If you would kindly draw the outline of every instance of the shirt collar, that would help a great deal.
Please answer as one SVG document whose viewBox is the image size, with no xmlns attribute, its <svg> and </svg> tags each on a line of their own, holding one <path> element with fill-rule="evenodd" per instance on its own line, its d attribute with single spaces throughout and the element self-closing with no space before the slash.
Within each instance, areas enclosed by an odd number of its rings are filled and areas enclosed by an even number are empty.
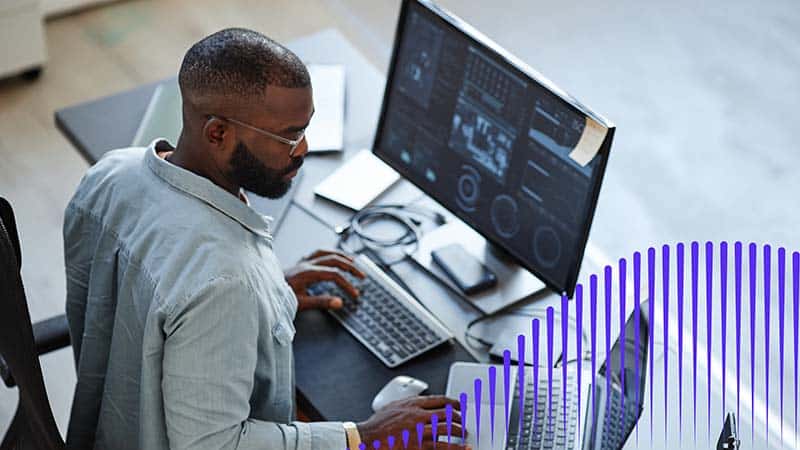
<svg viewBox="0 0 800 450">
<path fill-rule="evenodd" d="M 157 155 L 157 150 L 168 142 L 158 138 L 148 146 L 145 156 L 145 163 L 153 173 L 174 187 L 202 201 L 233 219 L 252 232 L 267 239 L 272 241 L 272 235 L 270 229 L 272 218 L 258 213 L 240 199 L 226 191 L 209 180 L 168 162 Z"/>
</svg>

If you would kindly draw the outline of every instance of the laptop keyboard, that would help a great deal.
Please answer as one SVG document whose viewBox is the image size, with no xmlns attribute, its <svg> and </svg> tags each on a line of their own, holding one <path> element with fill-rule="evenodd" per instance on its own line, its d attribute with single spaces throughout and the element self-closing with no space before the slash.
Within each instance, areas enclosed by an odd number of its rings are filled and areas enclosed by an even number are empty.
<svg viewBox="0 0 800 450">
<path fill-rule="evenodd" d="M 537 390 L 534 387 L 531 370 L 526 368 L 526 383 L 522 427 L 521 431 L 519 425 L 519 389 L 515 388 L 515 395 L 511 413 L 507 443 L 507 450 L 548 449 L 573 449 L 575 444 L 575 437 L 578 413 L 575 372 L 568 372 L 566 398 L 563 397 L 562 376 L 554 376 L 552 383 L 552 398 L 548 402 L 548 382 L 540 370 Z M 566 405 L 566 424 L 564 420 L 564 409 Z"/>
<path fill-rule="evenodd" d="M 310 295 L 329 294 L 339 296 L 343 301 L 343 307 L 338 310 L 329 310 L 330 314 L 370 351 L 388 367 L 395 367 L 448 340 L 451 336 L 445 331 L 433 324 L 427 312 L 419 307 L 408 302 L 414 302 L 403 290 L 389 282 L 378 280 L 385 276 L 378 267 L 359 259 L 361 268 L 367 276 L 363 279 L 359 279 L 349 274 L 344 275 L 360 292 L 359 298 L 352 298 L 333 282 L 327 281 L 314 284 L 307 290 Z"/>
<path fill-rule="evenodd" d="M 623 395 L 619 389 L 612 388 L 607 399 L 605 414 L 603 420 L 603 429 L 601 441 L 601 450 L 617 450 L 622 448 L 631 432 L 635 428 L 640 412 L 633 399 L 627 399 L 625 404 L 622 403 Z"/>
</svg>

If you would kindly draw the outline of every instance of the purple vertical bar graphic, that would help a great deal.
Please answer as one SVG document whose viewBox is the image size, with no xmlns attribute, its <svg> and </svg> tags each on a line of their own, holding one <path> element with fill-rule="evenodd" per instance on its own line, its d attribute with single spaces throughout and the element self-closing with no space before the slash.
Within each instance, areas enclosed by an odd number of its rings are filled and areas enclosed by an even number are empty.
<svg viewBox="0 0 800 450">
<path fill-rule="evenodd" d="M 679 443 L 682 435 L 682 416 L 683 410 L 682 406 L 683 364 L 683 338 L 684 306 L 684 265 L 685 249 L 684 243 L 678 243 L 676 247 L 676 262 L 677 300 L 678 354 L 677 360 L 678 366 L 678 399 L 679 403 L 678 407 L 679 425 Z"/>
<path fill-rule="evenodd" d="M 495 443 L 494 442 L 495 424 L 494 416 L 495 418 L 495 411 L 496 367 L 493 365 L 488 367 L 489 395 L 490 423 L 491 444 Z"/>
<path fill-rule="evenodd" d="M 664 351 L 664 387 L 665 391 L 664 412 L 664 433 L 665 441 L 667 441 L 668 433 L 667 423 L 668 421 L 668 382 L 669 328 L 669 291 L 670 283 L 669 279 L 670 257 L 670 247 L 667 245 L 662 245 L 662 290 L 663 312 L 663 337 L 665 350 Z"/>
<path fill-rule="evenodd" d="M 431 417 L 432 436 L 432 440 L 434 447 L 436 447 L 438 435 L 438 417 L 436 414 L 432 414 Z"/>
<path fill-rule="evenodd" d="M 780 390 L 780 431 L 781 443 L 783 440 L 783 423 L 784 401 L 784 334 L 785 296 L 785 264 L 786 250 L 782 247 L 778 249 L 778 286 L 779 294 L 778 298 L 779 318 L 779 378 L 780 382 L 779 386 Z"/>
<path fill-rule="evenodd" d="M 604 271 L 604 295 L 605 303 L 604 314 L 605 320 L 604 324 L 605 330 L 605 392 L 611 393 L 611 371 L 612 363 L 610 358 L 611 348 L 611 335 L 612 321 L 611 317 L 612 301 L 612 270 L 611 266 L 605 266 Z M 606 405 L 606 415 L 610 414 L 611 402 L 607 400 Z"/>
<path fill-rule="evenodd" d="M 532 373 L 534 405 L 533 418 L 533 428 L 535 431 L 538 412 L 538 395 L 539 379 L 538 375 L 539 361 L 539 339 L 540 323 L 538 319 L 533 319 L 531 324 L 532 334 Z"/>
<path fill-rule="evenodd" d="M 363 442 L 359 444 L 359 450 L 366 450 L 367 448 L 367 444 L 364 442 Z"/>
<path fill-rule="evenodd" d="M 755 340 L 756 304 L 756 260 L 757 248 L 755 243 L 750 243 L 748 247 L 749 259 L 749 303 L 750 307 L 749 311 L 750 319 L 750 354 L 751 358 L 750 363 L 751 399 L 751 442 L 753 442 L 754 436 L 754 396 L 756 387 L 755 382 L 755 353 L 756 355 Z"/>
<path fill-rule="evenodd" d="M 519 430 L 523 429 L 524 416 L 525 382 L 525 336 L 521 334 L 517 336 L 518 352 L 518 376 L 519 402 Z"/>
<path fill-rule="evenodd" d="M 452 435 L 452 410 L 453 412 L 452 404 L 448 403 L 445 407 L 446 421 L 447 443 L 450 444 Z M 393 436 L 388 437 L 391 439 L 389 442 L 393 442 Z"/>
<path fill-rule="evenodd" d="M 708 240 L 705 244 L 706 306 L 706 335 L 707 391 L 707 432 L 710 437 L 711 431 L 711 371 L 712 339 L 713 334 L 712 329 L 713 307 L 713 243 Z"/>
<path fill-rule="evenodd" d="M 597 320 L 597 278 L 595 274 L 591 274 L 590 277 L 590 330 L 591 364 L 592 387 L 591 391 L 592 397 L 592 417 L 594 421 L 597 417 L 595 388 L 596 378 L 596 368 Z"/>
<path fill-rule="evenodd" d="M 482 381 L 479 377 L 474 380 L 474 410 L 475 420 L 476 430 L 475 428 L 476 441 L 479 446 L 480 440 L 480 433 L 481 429 L 480 427 L 481 405 Z"/>
<path fill-rule="evenodd" d="M 381 445 L 381 444 L 380 440 L 374 440 L 373 442 L 373 446 L 374 450 L 376 450 L 380 449 Z"/>
<path fill-rule="evenodd" d="M 624 258 L 620 258 L 618 262 L 619 282 L 620 332 L 619 340 L 624 344 L 626 341 L 626 332 L 625 328 L 626 316 L 626 285 L 627 263 Z M 622 351 L 620 355 L 620 384 L 624 389 L 625 383 L 625 351 Z M 624 420 L 624 396 L 620 396 L 620 421 Z"/>
<path fill-rule="evenodd" d="M 735 298 L 735 315 L 736 331 L 735 335 L 736 339 L 736 366 L 737 386 L 736 390 L 737 394 L 737 417 L 741 418 L 740 411 L 740 398 L 741 376 L 741 308 L 742 286 L 742 243 L 737 241 L 734 245 Z"/>
<path fill-rule="evenodd" d="M 641 313 L 640 308 L 641 296 L 640 292 L 641 284 L 640 275 L 641 277 L 641 255 L 638 251 L 633 254 L 634 296 L 634 301 L 635 333 L 635 379 L 640 380 L 640 369 L 639 354 L 641 337 L 640 320 L 639 318 Z M 641 390 L 640 383 L 636 382 L 636 403 L 641 405 Z M 638 448 L 638 420 L 636 426 L 636 443 Z"/>
<path fill-rule="evenodd" d="M 561 302 L 561 327 L 562 349 L 562 398 L 567 399 L 567 361 L 569 361 L 568 354 L 568 320 L 569 316 L 568 305 L 568 299 L 566 295 L 562 295 Z M 566 430 L 567 428 L 567 402 L 564 400 L 562 409 L 563 413 L 563 423 Z"/>
<path fill-rule="evenodd" d="M 582 411 L 582 402 L 581 393 L 582 395 L 581 382 L 582 363 L 583 355 L 582 341 L 583 305 L 583 287 L 579 282 L 576 286 L 574 298 L 576 311 L 576 353 L 577 359 L 576 364 L 577 374 L 577 389 L 578 411 Z M 578 436 L 581 436 L 581 419 L 577 419 L 577 426 Z"/>
<path fill-rule="evenodd" d="M 693 439 L 696 445 L 697 408 L 697 355 L 698 333 L 698 283 L 699 261 L 699 243 L 694 240 L 691 244 L 691 274 L 692 318 L 692 330 L 693 334 L 692 351 L 692 373 L 693 395 Z"/>
<path fill-rule="evenodd" d="M 420 422 L 416 424 L 416 428 L 417 438 L 418 448 L 421 449 L 422 447 L 423 440 L 424 436 L 424 423 Z"/>
<path fill-rule="evenodd" d="M 720 316 L 721 332 L 721 354 L 722 376 L 722 408 L 723 414 L 727 411 L 726 402 L 726 386 L 727 382 L 726 378 L 727 356 L 727 266 L 727 256 L 728 244 L 725 240 L 720 243 L 720 257 L 719 261 L 720 267 L 720 286 L 721 312 Z"/>
<path fill-rule="evenodd" d="M 509 424 L 508 422 L 510 406 L 511 402 L 510 397 L 511 384 L 510 373 L 510 360 L 511 352 L 507 348 L 503 353 L 503 368 L 504 390 L 504 404 L 505 432 L 507 437 Z"/>
<path fill-rule="evenodd" d="M 770 345 L 770 314 L 771 292 L 771 247 L 768 245 L 763 245 L 763 272 L 764 278 L 763 282 L 764 294 L 764 327 L 765 339 L 764 343 L 765 355 L 765 410 L 768 412 L 765 415 L 766 441 L 769 444 L 769 396 L 770 364 L 769 357 Z"/>
<path fill-rule="evenodd" d="M 395 443 L 395 438 L 393 435 L 389 435 L 387 439 L 387 446 L 389 450 L 393 450 Z"/>
<path fill-rule="evenodd" d="M 409 430 L 405 429 L 402 432 L 401 436 L 403 444 L 403 449 L 408 449 L 409 442 L 410 438 L 410 434 Z"/>
<path fill-rule="evenodd" d="M 462 430 L 461 435 L 462 442 L 464 442 L 466 438 L 467 421 L 468 409 L 468 401 L 467 394 L 462 392 L 459 399 L 460 401 L 460 406 L 461 426 Z M 404 440 L 408 440 L 405 437 L 404 435 Z"/>
<path fill-rule="evenodd" d="M 655 248 L 650 247 L 647 254 L 648 264 L 648 272 L 647 276 L 648 290 L 648 319 L 652 325 L 649 335 L 649 368 L 650 372 L 649 383 L 650 438 L 651 448 L 654 439 L 653 430 L 653 411 L 654 407 L 653 396 L 653 381 L 655 373 L 654 362 L 654 345 L 655 329 L 654 325 L 655 321 L 655 259 L 656 253 Z"/>
<path fill-rule="evenodd" d="M 798 343 L 798 338 L 800 335 L 798 328 L 800 324 L 800 311 L 797 310 L 800 308 L 800 253 L 793 251 L 792 258 L 792 280 L 793 316 L 793 349 L 794 371 L 794 429 L 795 439 L 797 439 L 798 425 L 798 358 L 799 354 Z"/>
<path fill-rule="evenodd" d="M 547 354 L 548 362 L 547 366 L 548 380 L 548 409 L 547 413 L 548 427 L 548 433 L 553 434 L 552 424 L 553 420 L 552 407 L 552 390 L 553 368 L 553 347 L 554 325 L 554 311 L 553 307 L 548 307 L 546 311 L 547 329 Z"/>
</svg>

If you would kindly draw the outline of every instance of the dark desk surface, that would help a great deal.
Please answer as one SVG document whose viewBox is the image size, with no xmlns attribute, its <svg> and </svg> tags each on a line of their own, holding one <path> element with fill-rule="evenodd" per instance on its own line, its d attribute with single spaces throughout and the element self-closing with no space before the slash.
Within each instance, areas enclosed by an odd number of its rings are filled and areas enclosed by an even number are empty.
<svg viewBox="0 0 800 450">
<path fill-rule="evenodd" d="M 324 312 L 311 311 L 299 314 L 296 321 L 297 334 L 295 339 L 296 381 L 300 406 L 318 420 L 362 420 L 370 415 L 372 398 L 388 380 L 398 375 L 410 375 L 429 382 L 431 393 L 444 393 L 449 366 L 454 362 L 474 360 L 473 355 L 486 358 L 485 354 L 470 354 L 459 341 L 438 348 L 396 369 L 387 368 Z M 293 42 L 289 46 L 306 61 L 321 63 L 343 63 L 347 68 L 347 96 L 345 142 L 347 149 L 344 155 L 312 155 L 303 168 L 304 175 L 283 221 L 276 233 L 275 252 L 287 267 L 317 248 L 332 248 L 337 240 L 332 227 L 347 220 L 351 211 L 315 197 L 312 189 L 350 154 L 370 145 L 378 115 L 385 78 L 337 31 L 327 30 Z M 59 110 L 55 115 L 57 125 L 89 163 L 94 163 L 108 150 L 129 146 L 155 87 L 154 83 L 118 94 Z M 456 336 L 463 336 L 465 323 L 478 313 L 410 263 L 402 263 L 397 268 L 422 303 L 440 317 Z M 407 200 L 419 196 L 419 191 L 402 181 L 385 196 L 387 200 Z"/>
</svg>

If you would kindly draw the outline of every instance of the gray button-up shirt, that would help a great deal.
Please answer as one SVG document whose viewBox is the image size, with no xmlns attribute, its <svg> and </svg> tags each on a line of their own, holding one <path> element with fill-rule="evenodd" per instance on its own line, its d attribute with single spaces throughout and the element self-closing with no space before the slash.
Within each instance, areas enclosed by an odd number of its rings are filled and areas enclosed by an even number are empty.
<svg viewBox="0 0 800 450">
<path fill-rule="evenodd" d="M 341 423 L 294 423 L 293 324 L 297 303 L 271 247 L 270 218 L 259 214 L 242 201 L 206 179 L 167 162 L 155 152 L 167 143 L 154 142 L 150 147 L 113 150 L 86 173 L 65 212 L 64 237 L 67 281 L 67 313 L 78 373 L 67 442 L 71 449 L 345 449 L 347 440 Z"/>
</svg>

